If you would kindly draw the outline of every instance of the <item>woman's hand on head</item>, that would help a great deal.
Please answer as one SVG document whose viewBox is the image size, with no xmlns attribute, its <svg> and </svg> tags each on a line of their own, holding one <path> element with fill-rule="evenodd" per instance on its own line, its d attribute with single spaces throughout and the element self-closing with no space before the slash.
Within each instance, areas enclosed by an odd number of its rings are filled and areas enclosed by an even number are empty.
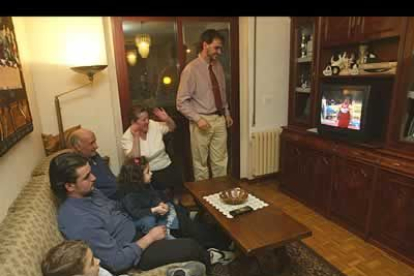
<svg viewBox="0 0 414 276">
<path fill-rule="evenodd" d="M 160 120 L 164 122 L 166 122 L 168 120 L 169 116 L 166 111 L 162 108 L 154 108 L 153 110 L 153 114 Z"/>
</svg>

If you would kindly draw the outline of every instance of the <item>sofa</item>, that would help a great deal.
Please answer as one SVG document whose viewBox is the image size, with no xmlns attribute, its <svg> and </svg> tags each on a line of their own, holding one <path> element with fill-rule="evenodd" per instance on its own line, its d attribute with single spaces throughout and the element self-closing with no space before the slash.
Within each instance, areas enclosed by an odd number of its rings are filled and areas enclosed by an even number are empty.
<svg viewBox="0 0 414 276">
<path fill-rule="evenodd" d="M 63 150 L 45 157 L 33 171 L 30 181 L 25 185 L 10 207 L 6 216 L 0 225 L 0 274 L 4 276 L 42 276 L 40 264 L 49 249 L 64 240 L 58 228 L 57 221 L 57 211 L 58 203 L 50 188 L 48 172 L 50 160 L 55 156 L 67 150 Z M 168 267 L 175 264 L 171 264 L 147 271 L 141 271 L 134 269 L 128 272 L 129 275 L 151 276 L 165 276 Z"/>
</svg>

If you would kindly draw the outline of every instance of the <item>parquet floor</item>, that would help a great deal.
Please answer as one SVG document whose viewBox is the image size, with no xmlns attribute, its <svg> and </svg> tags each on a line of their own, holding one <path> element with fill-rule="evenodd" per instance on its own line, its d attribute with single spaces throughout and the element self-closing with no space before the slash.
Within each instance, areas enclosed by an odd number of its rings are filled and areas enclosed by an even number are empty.
<svg viewBox="0 0 414 276">
<path fill-rule="evenodd" d="M 309 246 L 344 273 L 349 276 L 414 276 L 414 268 L 398 260 L 377 247 L 365 242 L 360 238 L 336 224 L 332 222 L 295 200 L 279 191 L 277 182 L 267 182 L 248 185 L 253 188 L 259 197 L 262 194 L 272 194 L 271 199 L 275 205 L 280 207 L 288 214 L 297 220 L 306 225 L 312 230 L 313 236 L 302 240 Z"/>
</svg>

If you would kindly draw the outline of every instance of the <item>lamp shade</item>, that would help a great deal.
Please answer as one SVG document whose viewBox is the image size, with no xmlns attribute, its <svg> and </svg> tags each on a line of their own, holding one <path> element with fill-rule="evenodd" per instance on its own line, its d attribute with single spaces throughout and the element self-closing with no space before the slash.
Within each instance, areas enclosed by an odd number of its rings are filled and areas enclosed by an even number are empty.
<svg viewBox="0 0 414 276">
<path fill-rule="evenodd" d="M 93 81 L 93 77 L 97 72 L 101 71 L 107 67 L 107 65 L 92 65 L 88 66 L 83 66 L 73 67 L 69 68 L 76 72 L 87 75 L 90 81 Z"/>
<path fill-rule="evenodd" d="M 137 57 L 136 50 L 132 50 L 134 51 L 128 51 L 126 55 L 127 61 L 130 66 L 134 66 L 137 62 Z"/>
<path fill-rule="evenodd" d="M 137 36 L 135 41 L 138 49 L 138 51 L 142 58 L 147 58 L 149 54 L 149 48 L 151 44 L 151 39 L 149 35 L 147 34 L 141 34 Z"/>
</svg>

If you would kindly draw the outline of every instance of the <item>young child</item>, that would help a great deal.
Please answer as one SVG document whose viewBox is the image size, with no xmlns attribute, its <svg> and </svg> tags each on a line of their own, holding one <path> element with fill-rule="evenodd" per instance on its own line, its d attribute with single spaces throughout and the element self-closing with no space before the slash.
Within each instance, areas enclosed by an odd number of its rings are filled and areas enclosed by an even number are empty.
<svg viewBox="0 0 414 276">
<path fill-rule="evenodd" d="M 179 229 L 179 224 L 177 214 L 173 204 L 167 202 L 163 195 L 151 187 L 151 174 L 148 160 L 143 156 L 140 157 L 127 159 L 122 166 L 118 178 L 118 194 L 123 207 L 130 215 L 133 219 L 137 228 L 144 233 L 148 233 L 150 229 L 158 225 L 166 225 L 167 229 L 167 239 L 171 239 L 175 238 L 170 233 L 169 229 Z"/>
<path fill-rule="evenodd" d="M 66 240 L 49 250 L 41 265 L 43 276 L 72 276 L 76 275 L 93 276 L 112 276 L 111 273 L 99 266 L 100 260 L 94 257 L 92 252 L 88 245 L 84 241 L 76 240 Z"/>
<path fill-rule="evenodd" d="M 151 174 L 148 161 L 144 156 L 134 158 L 130 158 L 125 160 L 121 168 L 118 178 L 118 190 L 117 192 L 124 209 L 133 219 L 137 228 L 147 234 L 149 230 L 157 225 L 166 225 L 167 229 L 167 238 L 171 239 L 176 238 L 193 238 L 209 251 L 211 259 L 211 264 L 218 262 L 223 264 L 227 264 L 235 258 L 233 252 L 225 251 L 230 241 L 225 234 L 220 231 L 213 225 L 192 221 L 189 217 L 187 211 L 181 206 L 172 204 L 163 198 L 163 194 L 155 190 L 151 185 Z M 173 234 L 174 236 L 171 235 L 170 230 Z"/>
<path fill-rule="evenodd" d="M 76 240 L 66 240 L 50 249 L 47 254 L 41 265 L 42 272 L 44 276 L 114 276 L 110 272 L 99 266 L 100 260 L 94 257 L 92 252 L 88 245 L 84 241 Z M 204 276 L 206 271 L 205 267 L 202 263 L 193 261 L 183 263 L 179 263 L 172 265 L 167 269 L 166 274 L 168 276 Z M 129 276 L 124 274 L 118 276 Z"/>
</svg>

